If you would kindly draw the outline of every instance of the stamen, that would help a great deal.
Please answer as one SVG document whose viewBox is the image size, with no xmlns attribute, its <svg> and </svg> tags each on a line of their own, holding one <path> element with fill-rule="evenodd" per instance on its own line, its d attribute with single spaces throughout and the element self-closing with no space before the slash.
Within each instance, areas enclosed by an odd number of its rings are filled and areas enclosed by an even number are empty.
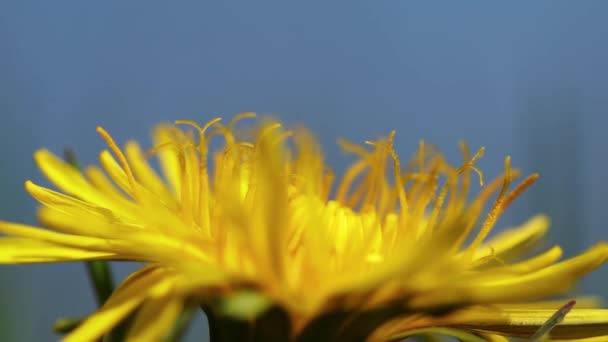
<svg viewBox="0 0 608 342">
<path fill-rule="evenodd" d="M 504 182 L 506 176 L 504 174 L 495 178 L 487 185 L 480 192 L 469 206 L 470 214 L 473 217 L 459 235 L 459 237 L 453 245 L 454 250 L 460 249 L 466 238 L 470 233 L 478 219 L 478 217 L 488 199 Z M 520 176 L 521 172 L 517 169 L 511 169 L 511 178 L 514 179 Z"/>
<path fill-rule="evenodd" d="M 472 167 L 464 169 L 460 177 L 457 177 L 451 186 L 453 191 L 450 191 L 450 198 L 443 212 L 445 217 L 452 217 L 463 211 L 467 201 L 467 196 L 470 188 L 471 172 Z M 466 143 L 463 140 L 459 141 L 459 146 L 464 166 L 471 158 L 469 149 Z"/>
<path fill-rule="evenodd" d="M 147 151 L 146 150 L 145 156 L 146 158 L 150 158 L 157 154 L 161 149 L 174 145 L 174 143 L 173 141 L 169 141 L 158 145 L 151 148 Z"/>
<path fill-rule="evenodd" d="M 346 202 L 346 196 L 352 184 L 359 175 L 368 167 L 368 163 L 364 160 L 358 160 L 356 163 L 349 167 L 344 175 L 340 184 L 337 191 L 336 198 L 335 196 L 337 202 L 342 203 Z"/>
<path fill-rule="evenodd" d="M 204 155 L 206 155 L 206 144 L 208 140 L 205 136 L 206 131 L 212 126 L 222 120 L 218 117 L 213 119 L 208 122 L 202 127 L 195 122 L 190 120 L 176 120 L 175 123 L 177 125 L 187 125 L 192 127 L 198 130 L 199 136 L 199 152 Z"/>
<path fill-rule="evenodd" d="M 357 186 L 347 198 L 345 204 L 346 202 L 346 206 L 354 209 L 355 208 L 363 202 L 363 198 L 366 190 L 366 186 L 365 179 L 364 179 L 361 184 Z"/>
<path fill-rule="evenodd" d="M 248 118 L 254 118 L 256 117 L 256 113 L 250 112 L 242 112 L 244 113 L 240 113 L 234 116 L 228 124 L 227 128 L 230 132 L 231 131 L 234 129 L 235 124 L 243 119 Z"/>
<path fill-rule="evenodd" d="M 280 143 L 284 141 L 293 136 L 293 131 L 286 131 L 277 136 L 275 141 L 273 142 L 276 143 Z"/>
<path fill-rule="evenodd" d="M 188 146 L 184 146 L 184 161 L 190 160 L 190 164 L 199 163 L 198 186 L 196 188 L 196 181 L 192 182 L 194 174 L 188 175 L 189 171 L 185 168 L 183 169 L 187 176 L 183 180 L 190 179 L 189 184 L 182 184 L 182 204 L 185 211 L 185 216 L 193 218 L 195 222 L 210 232 L 210 219 L 208 210 L 209 202 L 208 194 L 209 190 L 209 186 L 207 169 L 208 147 L 209 138 L 205 136 L 208 129 L 219 122 L 222 118 L 218 117 L 209 121 L 202 127 L 195 122 L 190 120 L 176 120 L 175 123 L 177 125 L 181 124 L 193 127 L 199 132 L 199 140 L 198 149 L 200 156 L 200 161 L 196 159 L 196 155 L 191 154 L 189 158 L 186 151 Z M 191 204 L 191 211 L 187 209 L 190 202 L 195 202 Z M 185 161 L 184 165 L 189 165 Z M 192 193 L 188 193 L 189 189 Z"/>
<path fill-rule="evenodd" d="M 439 157 L 435 157 L 429 164 L 426 170 L 421 170 L 422 174 L 413 174 L 407 175 L 408 180 L 413 180 L 414 182 L 406 194 L 409 200 L 413 205 L 410 209 L 410 219 L 414 222 L 422 222 L 427 215 L 426 210 L 429 203 L 436 200 L 436 194 L 438 186 L 438 181 L 442 166 L 443 161 Z"/>
<path fill-rule="evenodd" d="M 350 142 L 344 139 L 338 139 L 337 143 L 345 152 L 350 153 L 357 155 L 362 159 L 368 159 L 370 156 L 370 151 L 362 146 L 361 145 Z"/>
<path fill-rule="evenodd" d="M 388 145 L 388 150 L 393 160 L 394 175 L 395 187 L 398 193 L 399 200 L 400 206 L 400 217 L 402 225 L 407 221 L 409 210 L 408 202 L 405 191 L 401 176 L 401 168 L 399 159 L 397 154 L 394 149 L 394 138 L 396 133 L 394 130 L 389 134 Z"/>
<path fill-rule="evenodd" d="M 238 114 L 229 122 L 227 126 L 217 123 L 217 121 L 212 124 L 216 124 L 216 130 L 213 131 L 208 135 L 207 140 L 209 140 L 213 137 L 219 134 L 223 136 L 226 142 L 226 149 L 228 150 L 233 146 L 238 143 L 234 136 L 233 132 L 235 124 L 239 121 L 245 118 L 252 118 L 256 116 L 256 114 L 251 112 L 246 112 Z M 206 124 L 205 128 L 208 126 Z"/>
<path fill-rule="evenodd" d="M 465 254 L 466 259 L 470 260 L 474 252 L 480 245 L 490 232 L 492 228 L 504 210 L 504 205 L 506 197 L 506 193 L 512 181 L 511 168 L 511 159 L 509 155 L 505 160 L 505 175 L 502 187 L 499 194 L 483 225 L 480 231 L 473 242 L 468 248 Z"/>
<path fill-rule="evenodd" d="M 425 164 L 424 159 L 425 161 L 425 144 L 423 140 L 420 140 L 419 143 L 418 155 L 418 159 L 419 169 L 420 173 L 423 173 L 424 168 Z"/>
<path fill-rule="evenodd" d="M 447 179 L 435 203 L 434 207 L 427 225 L 428 229 L 432 232 L 437 220 L 445 199 L 447 192 L 454 181 L 461 174 L 468 169 L 472 169 L 477 173 L 479 177 L 480 185 L 483 186 L 483 175 L 480 170 L 475 167 L 474 164 L 477 161 L 482 157 L 485 151 L 485 147 L 481 147 L 472 158 L 456 170 L 455 174 Z"/>
<path fill-rule="evenodd" d="M 180 192 L 181 196 L 181 211 L 187 221 L 193 221 L 194 218 L 193 213 L 196 207 L 195 201 L 198 199 L 196 186 L 197 180 L 193 177 L 195 177 L 196 172 L 191 172 L 197 169 L 198 160 L 196 153 L 196 148 L 194 144 L 188 147 L 184 146 L 179 152 L 180 167 L 182 171 L 181 184 L 181 188 Z"/>
<path fill-rule="evenodd" d="M 254 149 L 254 144 L 247 142 L 238 142 L 238 144 L 239 146 L 244 148 L 247 149 Z"/>
<path fill-rule="evenodd" d="M 256 143 L 254 144 L 254 148 L 253 152 L 257 159 L 259 157 L 259 153 L 262 153 L 266 151 L 261 151 L 262 148 L 268 148 L 269 143 L 267 140 L 272 132 L 273 131 L 281 128 L 283 126 L 279 123 L 273 123 L 275 124 L 270 124 L 264 127 L 258 135 L 256 139 Z M 250 191 L 248 191 L 246 198 L 246 202 L 249 202 L 249 200 L 253 200 L 254 196 L 254 192 L 255 186 L 252 184 L 250 184 Z M 279 136 L 286 137 L 285 132 Z M 253 172 L 257 172 L 255 169 Z"/>
<path fill-rule="evenodd" d="M 481 147 L 474 156 L 470 160 L 466 165 L 460 168 L 464 168 L 466 167 L 474 171 L 478 174 L 480 186 L 484 186 L 483 174 L 474 164 L 482 157 L 485 151 L 485 147 Z"/>
<path fill-rule="evenodd" d="M 359 200 L 363 194 L 363 185 L 359 185 L 351 195 L 347 197 L 348 194 L 352 185 L 355 181 L 372 163 L 371 159 L 372 157 L 372 152 L 371 152 L 360 145 L 353 143 L 343 139 L 338 139 L 337 143 L 345 152 L 357 155 L 360 159 L 348 167 L 338 187 L 335 198 L 337 202 L 353 207 Z"/>
<path fill-rule="evenodd" d="M 471 205 L 472 206 L 480 206 L 487 201 L 491 194 L 495 192 L 505 181 L 506 174 L 504 174 L 492 180 L 489 184 L 485 186 L 475 199 Z M 511 169 L 511 179 L 517 178 L 521 175 L 521 171 L 518 169 Z"/>
<path fill-rule="evenodd" d="M 469 147 L 465 142 L 461 140 L 458 144 L 460 147 L 460 153 L 462 153 L 462 159 L 465 164 L 470 157 L 471 159 L 471 152 L 469 151 Z M 464 197 L 466 197 L 467 193 L 469 190 L 469 186 L 471 178 L 469 172 L 465 172 L 463 177 L 462 180 L 462 190 L 461 190 Z"/>
<path fill-rule="evenodd" d="M 127 176 L 133 195 L 137 197 L 136 185 L 136 181 L 132 171 L 125 156 L 122 152 L 109 133 L 103 129 L 100 125 L 95 129 L 105 141 L 110 148 L 115 154 L 119 160 Z"/>
<path fill-rule="evenodd" d="M 507 208 L 511 203 L 511 202 L 524 192 L 527 188 L 536 182 L 540 176 L 537 172 L 527 177 L 513 190 L 512 190 L 506 198 L 503 204 L 503 210 Z"/>
<path fill-rule="evenodd" d="M 204 157 L 202 163 L 206 164 L 207 147 L 206 146 L 208 140 L 205 136 L 207 130 L 212 126 L 221 121 L 221 117 L 216 117 L 208 122 L 202 127 L 195 122 L 190 120 L 176 120 L 175 123 L 177 125 L 187 125 L 192 127 L 198 130 L 199 134 L 199 151 Z"/>
<path fill-rule="evenodd" d="M 379 196 L 380 190 L 382 184 L 378 184 L 385 179 L 386 153 L 380 153 L 380 147 L 385 151 L 389 149 L 385 143 L 369 141 L 365 141 L 365 144 L 376 147 L 375 153 L 373 154 L 376 158 L 370 165 L 370 172 L 368 173 L 364 183 L 367 183 L 367 192 L 361 204 L 361 208 L 373 206 L 375 201 Z"/>
<path fill-rule="evenodd" d="M 326 173 L 325 174 L 323 178 L 322 190 L 320 196 L 323 201 L 327 201 L 329 197 L 334 179 L 335 179 L 335 174 L 331 171 L 330 171 Z"/>
<path fill-rule="evenodd" d="M 230 130 L 226 127 L 219 123 L 218 123 L 215 130 L 211 132 L 208 136 L 208 140 L 216 136 L 217 135 L 222 135 L 224 138 L 226 142 L 226 149 L 230 149 L 236 142 L 236 140 L 234 136 Z"/>
</svg>

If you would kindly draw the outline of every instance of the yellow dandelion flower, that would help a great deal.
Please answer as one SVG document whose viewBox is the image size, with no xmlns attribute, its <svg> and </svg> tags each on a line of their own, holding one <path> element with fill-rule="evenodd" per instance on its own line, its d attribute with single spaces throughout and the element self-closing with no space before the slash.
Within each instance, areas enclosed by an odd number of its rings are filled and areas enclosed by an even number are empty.
<svg viewBox="0 0 608 342">
<path fill-rule="evenodd" d="M 463 165 L 453 167 L 434 149 L 422 143 L 410 163 L 402 165 L 393 147 L 394 131 L 385 139 L 366 142 L 367 147 L 341 141 L 342 147 L 358 159 L 336 182 L 312 134 L 304 129 L 284 130 L 279 122 L 264 119 L 252 129 L 235 129 L 237 121 L 254 115 L 246 112 L 224 125 L 216 118 L 202 127 L 188 120 L 155 128 L 153 149 L 145 151 L 133 140 L 121 149 L 103 128 L 97 130 L 110 147 L 99 155 L 101 167 L 91 166 L 81 171 L 45 149 L 33 155 L 38 166 L 59 192 L 26 181 L 26 190 L 42 204 L 38 217 L 46 229 L 5 222 L 0 224 L 0 263 L 62 262 L 84 260 L 132 260 L 145 265 L 126 279 L 103 305 L 63 338 L 67 342 L 96 341 L 129 317 L 134 317 L 126 337 L 127 341 L 156 341 L 165 338 L 184 309 L 193 303 L 204 308 L 209 317 L 212 338 L 220 340 L 299 341 L 385 341 L 415 335 L 448 335 L 471 341 L 506 341 L 505 336 L 531 337 L 563 303 L 537 301 L 566 292 L 582 276 L 602 264 L 608 256 L 608 245 L 603 241 L 572 259 L 562 261 L 559 245 L 528 259 L 522 258 L 548 230 L 549 221 L 544 215 L 489 239 L 488 235 L 507 206 L 539 177 L 531 174 L 510 190 L 511 184 L 520 174 L 506 158 L 504 174 L 487 184 L 469 201 L 473 174 L 483 183 L 481 172 L 474 166 L 485 150 L 472 154 L 462 144 Z M 551 339 L 608 338 L 608 312 L 582 301 L 552 332 Z M 157 156 L 163 176 L 158 175 L 148 159 Z"/>
</svg>

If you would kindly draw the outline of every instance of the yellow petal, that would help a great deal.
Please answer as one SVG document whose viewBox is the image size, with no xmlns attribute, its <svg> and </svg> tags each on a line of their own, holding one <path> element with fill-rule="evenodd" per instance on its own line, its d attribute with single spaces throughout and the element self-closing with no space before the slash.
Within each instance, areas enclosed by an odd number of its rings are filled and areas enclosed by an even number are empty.
<svg viewBox="0 0 608 342">
<path fill-rule="evenodd" d="M 75 235 L 59 233 L 39 228 L 19 224 L 4 222 L 0 221 L 0 232 L 13 236 L 31 239 L 84 251 L 114 253 L 117 258 L 138 261 L 150 261 L 154 260 L 155 253 L 160 249 L 159 260 L 164 256 L 179 257 L 175 251 L 190 252 L 199 256 L 202 252 L 193 246 L 184 246 L 183 242 L 167 239 L 166 241 L 157 236 L 145 232 L 139 233 L 126 231 L 121 234 L 126 238 L 121 240 L 114 239 Z M 163 242 L 157 248 L 158 241 Z M 163 248 L 170 248 L 168 251 Z"/>
<path fill-rule="evenodd" d="M 105 171 L 110 177 L 119 187 L 123 191 L 133 198 L 136 198 L 135 191 L 132 186 L 127 175 L 124 170 L 119 164 L 114 157 L 108 150 L 103 150 L 99 156 L 99 160 L 102 166 Z"/>
<path fill-rule="evenodd" d="M 447 317 L 436 323 L 442 325 L 469 330 L 496 333 L 517 337 L 530 337 L 554 314 L 556 310 L 500 310 L 478 307 L 463 310 Z M 564 339 L 581 338 L 608 335 L 608 310 L 586 309 L 574 309 L 567 314 L 562 322 L 551 331 L 551 337 L 555 339 Z"/>
<path fill-rule="evenodd" d="M 559 300 L 542 301 L 519 303 L 493 304 L 492 306 L 500 309 L 509 310 L 537 310 L 541 309 L 552 310 L 557 310 L 561 308 L 567 300 L 563 299 Z M 601 299 L 597 297 L 589 296 L 580 297 L 568 298 L 568 300 L 574 299 L 576 302 L 576 309 L 598 309 L 601 305 Z"/>
<path fill-rule="evenodd" d="M 175 270 L 176 274 L 172 286 L 172 293 L 184 297 L 194 294 L 205 294 L 209 292 L 232 284 L 239 283 L 239 281 L 246 282 L 246 278 L 241 274 L 229 274 L 226 270 L 221 268 L 216 265 L 202 264 L 199 262 L 182 262 L 176 265 Z"/>
<path fill-rule="evenodd" d="M 560 259 L 563 253 L 561 247 L 555 246 L 547 251 L 537 256 L 515 264 L 503 267 L 501 271 L 509 273 L 510 272 L 520 274 L 527 273 L 542 269 L 549 266 L 553 264 Z"/>
<path fill-rule="evenodd" d="M 605 342 L 608 340 L 608 336 L 597 336 L 599 337 L 595 337 L 576 339 L 555 339 L 551 338 L 546 341 L 551 342 Z"/>
<path fill-rule="evenodd" d="M 389 340 L 390 341 L 399 341 L 409 337 L 426 334 L 441 335 L 453 337 L 460 341 L 467 342 L 477 342 L 500 341 L 498 340 L 491 340 L 477 336 L 468 332 L 461 330 L 457 329 L 445 328 L 438 327 L 436 328 L 426 328 L 410 330 L 406 332 L 394 335 L 387 338 L 382 338 L 374 336 L 370 338 L 370 342 L 377 342 Z"/>
<path fill-rule="evenodd" d="M 28 192 L 41 203 L 47 206 L 43 209 L 51 209 L 72 217 L 76 218 L 81 222 L 87 222 L 87 225 L 64 225 L 62 231 L 72 234 L 95 236 L 103 236 L 107 237 L 116 234 L 120 229 L 114 224 L 124 221 L 135 221 L 135 216 L 133 211 L 124 211 L 118 212 L 94 205 L 39 186 L 28 180 L 25 185 Z M 96 225 L 92 222 L 102 222 L 111 223 L 114 225 L 106 225 L 102 231 L 95 230 Z M 129 216 L 122 216 L 123 213 Z"/>
<path fill-rule="evenodd" d="M 136 142 L 131 141 L 126 144 L 125 149 L 126 156 L 139 182 L 145 187 L 160 197 L 166 202 L 172 204 L 170 205 L 175 206 L 175 197 L 168 189 L 163 181 L 149 164 L 139 146 Z"/>
<path fill-rule="evenodd" d="M 147 300 L 138 313 L 127 338 L 127 342 L 139 342 L 162 341 L 165 336 L 170 332 L 182 310 L 183 304 L 182 300 L 174 298 L 170 296 Z"/>
<path fill-rule="evenodd" d="M 92 237 L 80 236 L 58 233 L 26 225 L 19 224 L 0 221 L 0 232 L 10 235 L 18 237 L 40 240 L 59 245 L 93 251 L 111 251 L 111 244 L 109 240 Z"/>
<path fill-rule="evenodd" d="M 100 238 L 78 235 L 64 234 L 18 224 L 0 222 L 0 231 L 12 235 L 36 239 L 85 250 L 116 253 L 117 257 L 140 261 L 158 262 L 162 261 L 171 264 L 179 264 L 189 262 L 196 262 L 200 266 L 209 263 L 209 255 L 207 251 L 212 248 L 211 241 L 191 232 L 190 236 L 174 234 L 174 236 L 165 235 L 154 231 L 118 223 L 97 221 L 89 219 L 87 223 L 91 230 L 101 232 L 106 229 L 114 234 L 108 232 L 108 237 Z M 54 226 L 77 226 L 82 223 L 76 217 L 63 214 L 54 210 L 42 209 L 40 214 L 44 221 Z"/>
<path fill-rule="evenodd" d="M 286 215 L 288 210 L 286 206 L 287 200 L 287 184 L 284 168 L 285 149 L 283 145 L 281 131 L 277 130 L 280 126 L 269 125 L 260 134 L 256 148 L 258 154 L 255 173 L 255 188 L 250 190 L 255 195 L 251 198 L 255 204 L 252 214 L 250 230 L 255 241 L 257 240 L 260 255 L 266 254 L 269 265 L 273 270 L 275 275 L 282 275 L 284 271 L 283 266 L 284 245 L 287 233 L 287 220 Z"/>
<path fill-rule="evenodd" d="M 476 268 L 478 276 L 476 279 L 494 279 L 497 277 L 503 276 L 510 274 L 521 274 L 533 272 L 552 265 L 560 259 L 562 255 L 562 249 L 558 246 L 554 246 L 554 247 L 537 256 L 525 260 L 521 262 L 510 265 L 496 265 L 493 267 L 486 267 Z"/>
<path fill-rule="evenodd" d="M 182 227 L 173 210 L 174 208 L 168 206 L 165 198 L 161 198 L 139 183 L 135 181 L 131 182 L 127 174 L 109 151 L 105 150 L 100 155 L 100 162 L 104 169 L 115 183 L 127 194 L 137 201 L 139 210 L 147 212 L 145 214 L 154 213 L 150 218 L 161 220 L 167 227 L 171 227 L 171 231 L 175 233 L 175 229 Z"/>
<path fill-rule="evenodd" d="M 64 342 L 80 342 L 95 341 L 109 331 L 140 305 L 151 293 L 161 287 L 166 287 L 171 278 L 167 278 L 165 270 L 156 266 L 147 266 L 134 273 L 129 277 L 122 284 L 99 310 L 90 316 L 80 325 L 62 340 Z"/>
<path fill-rule="evenodd" d="M 120 207 L 125 207 L 125 209 L 134 210 L 138 209 L 134 202 L 125 193 L 118 189 L 115 185 L 98 166 L 88 166 L 85 170 L 85 174 L 91 183 L 98 191 L 106 196 Z"/>
<path fill-rule="evenodd" d="M 59 232 L 70 234 L 85 236 L 111 239 L 117 237 L 125 238 L 130 231 L 143 229 L 143 227 L 133 224 L 124 223 L 118 220 L 109 213 L 106 217 L 97 214 L 93 214 L 86 209 L 80 208 L 74 208 L 69 211 L 64 211 L 49 207 L 41 207 L 38 211 L 38 219 L 44 226 Z"/>
<path fill-rule="evenodd" d="M 419 294 L 408 303 L 413 307 L 427 307 L 449 303 L 460 303 L 464 302 L 477 303 L 491 303 L 512 302 L 530 300 L 537 300 L 565 292 L 582 276 L 604 263 L 608 257 L 608 243 L 602 242 L 591 248 L 582 254 L 570 259 L 536 271 L 521 275 L 505 275 L 485 278 L 482 273 L 478 279 L 474 275 L 463 275 L 461 279 L 452 279 L 449 288 L 443 286 Z"/>
<path fill-rule="evenodd" d="M 154 131 L 153 138 L 156 152 L 158 153 L 159 161 L 164 174 L 175 193 L 179 195 L 182 181 L 181 180 L 181 170 L 180 166 L 178 148 L 181 147 L 182 143 L 178 136 L 183 133 L 174 127 L 172 126 L 160 126 Z"/>
<path fill-rule="evenodd" d="M 486 339 L 489 342 L 510 342 L 510 341 L 507 337 L 500 335 L 484 333 L 480 333 L 479 335 Z"/>
<path fill-rule="evenodd" d="M 40 169 L 52 183 L 67 194 L 75 196 L 80 199 L 120 213 L 122 208 L 94 188 L 87 180 L 80 171 L 48 151 L 43 149 L 38 151 L 34 154 L 34 158 L 37 164 Z"/>
<path fill-rule="evenodd" d="M 474 256 L 474 260 L 478 260 L 484 258 L 493 256 L 505 261 L 518 257 L 525 253 L 529 248 L 533 247 L 535 243 L 545 235 L 548 229 L 550 222 L 549 218 L 544 215 L 537 215 L 518 228 L 506 230 L 484 244 L 484 246 L 477 250 Z"/>
<path fill-rule="evenodd" d="M 90 260 L 109 259 L 114 258 L 116 255 L 112 253 L 96 252 L 83 250 L 61 246 L 46 242 L 28 239 L 7 237 L 0 239 L 0 263 L 12 264 L 25 263 L 67 262 L 68 261 Z"/>
<path fill-rule="evenodd" d="M 561 293 L 569 289 L 580 277 L 596 268 L 605 262 L 608 257 L 608 244 L 603 242 L 591 248 L 582 254 L 570 259 L 528 274 L 516 277 L 508 277 L 485 280 L 472 284 L 473 297 L 480 302 L 485 302 L 492 301 L 496 302 L 507 301 L 516 301 L 542 298 Z"/>
</svg>

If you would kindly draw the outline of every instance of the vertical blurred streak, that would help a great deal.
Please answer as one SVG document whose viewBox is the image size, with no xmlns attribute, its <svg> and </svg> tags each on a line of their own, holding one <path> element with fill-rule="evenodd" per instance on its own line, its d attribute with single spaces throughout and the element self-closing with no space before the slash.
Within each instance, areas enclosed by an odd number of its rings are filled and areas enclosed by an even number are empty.
<svg viewBox="0 0 608 342">
<path fill-rule="evenodd" d="M 27 95 L 18 93 L 18 74 L 14 67 L 16 56 L 12 54 L 14 50 L 11 45 L 10 33 L 2 23 L 2 18 L 0 14 L 0 48 L 2 52 L 0 56 L 0 103 L 0 155 L 2 159 L 0 167 L 0 217 L 4 220 L 16 220 L 23 219 L 26 215 L 25 207 L 19 196 L 23 190 L 21 177 L 14 167 L 18 162 L 15 157 L 15 152 L 20 153 L 14 146 L 19 146 L 14 139 L 19 133 L 13 129 L 18 110 L 18 97 Z M 21 319 L 28 317 L 28 302 L 18 306 L 20 283 L 24 282 L 26 271 L 13 266 L 0 266 L 0 273 L 0 318 L 0 341 L 11 341 L 16 340 L 20 330 L 25 326 Z M 30 335 L 24 333 L 19 337 L 24 338 Z"/>
<path fill-rule="evenodd" d="M 560 244 L 564 249 L 566 258 L 571 256 L 582 249 L 582 239 L 584 227 L 581 226 L 582 201 L 580 181 L 581 173 L 580 153 L 581 143 L 579 116 L 579 102 L 576 89 L 567 87 L 559 88 L 551 87 L 538 91 L 532 91 L 528 97 L 521 128 L 524 133 L 521 137 L 528 160 L 528 170 L 541 173 L 541 178 L 530 195 L 532 199 L 529 209 L 533 212 L 544 212 L 549 214 L 551 218 L 550 242 Z"/>
</svg>

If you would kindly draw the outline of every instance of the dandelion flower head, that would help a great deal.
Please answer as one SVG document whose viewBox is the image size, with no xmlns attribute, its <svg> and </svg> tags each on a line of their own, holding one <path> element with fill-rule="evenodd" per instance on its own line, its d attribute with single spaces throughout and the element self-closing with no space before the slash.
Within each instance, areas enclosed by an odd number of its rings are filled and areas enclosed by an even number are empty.
<svg viewBox="0 0 608 342">
<path fill-rule="evenodd" d="M 526 254 L 546 234 L 549 219 L 541 214 L 516 227 L 488 237 L 505 208 L 539 177 L 535 174 L 523 178 L 506 157 L 504 173 L 486 183 L 476 164 L 485 149 L 471 152 L 461 143 L 462 162 L 452 166 L 435 148 L 421 142 L 413 158 L 404 164 L 394 149 L 394 131 L 385 138 L 358 144 L 340 140 L 341 147 L 357 159 L 341 176 L 336 176 L 323 158 L 322 150 L 312 133 L 302 128 L 287 130 L 275 119 L 260 120 L 250 128 L 240 128 L 253 114 L 245 112 L 226 124 L 216 118 L 203 126 L 189 120 L 159 126 L 154 130 L 152 147 L 145 149 L 132 140 L 120 147 L 102 127 L 97 130 L 109 147 L 99 154 L 100 167 L 91 165 L 81 170 L 45 149 L 34 154 L 37 165 L 58 190 L 48 189 L 27 180 L 25 188 L 40 204 L 39 219 L 44 228 L 1 222 L 0 257 L 1 263 L 34 263 L 91 260 L 125 260 L 143 262 L 143 267 L 128 277 L 103 306 L 65 337 L 65 341 L 95 341 L 133 314 L 135 318 L 126 337 L 131 341 L 158 341 L 170 330 L 187 303 L 194 301 L 219 317 L 251 320 L 275 306 L 286 316 L 286 338 L 297 341 L 312 341 L 316 335 L 343 341 L 373 340 L 378 341 L 429 333 L 501 341 L 502 336 L 531 336 L 559 305 L 554 302 L 536 302 L 568 291 L 580 277 L 602 264 L 608 256 L 608 245 L 602 241 L 576 257 L 560 262 L 562 251 L 558 245 L 526 259 Z M 553 331 L 555 338 L 579 338 L 608 335 L 607 312 L 582 306 Z M 254 298 L 252 310 L 242 298 Z M 154 158 L 162 172 L 155 171 Z"/>
</svg>

